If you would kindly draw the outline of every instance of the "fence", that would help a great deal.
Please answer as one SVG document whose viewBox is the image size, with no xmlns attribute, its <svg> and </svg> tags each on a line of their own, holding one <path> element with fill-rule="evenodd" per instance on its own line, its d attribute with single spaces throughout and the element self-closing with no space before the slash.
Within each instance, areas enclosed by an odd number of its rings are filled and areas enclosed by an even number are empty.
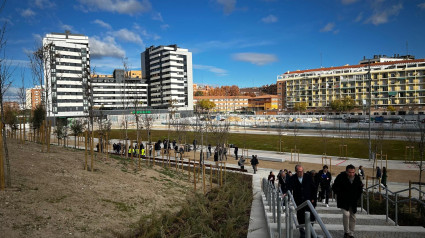
<svg viewBox="0 0 425 238">
<path fill-rule="evenodd" d="M 378 183 L 365 188 L 364 187 L 363 193 L 366 193 L 366 211 L 368 215 L 370 211 L 370 203 L 369 205 L 370 197 L 370 190 L 372 190 L 372 195 L 375 188 L 380 190 L 379 194 L 385 199 L 386 220 L 388 223 L 389 217 L 389 202 L 391 202 L 394 207 L 395 217 L 394 221 L 394 225 L 397 226 L 398 224 L 398 216 L 399 204 L 409 202 L 409 209 L 411 206 L 411 201 L 415 201 L 422 205 L 425 209 L 425 202 L 420 199 L 415 198 L 411 196 L 411 190 L 418 191 L 419 195 L 419 198 L 425 194 L 425 192 L 418 189 L 419 188 L 409 186 L 409 188 L 394 192 L 390 190 L 379 182 Z M 409 191 L 409 198 L 405 199 L 399 200 L 399 194 L 408 191 Z M 363 196 L 364 196 L 362 193 L 361 202 L 361 207 L 364 211 Z M 392 200 L 391 195 L 393 198 Z"/>
<path fill-rule="evenodd" d="M 285 218 L 285 223 L 284 227 L 285 231 L 285 237 L 290 238 L 294 237 L 294 229 L 305 229 L 305 238 L 315 237 L 313 238 L 324 237 L 317 234 L 310 222 L 303 224 L 298 224 L 296 217 L 296 212 L 307 206 L 311 212 L 305 212 L 305 220 L 309 221 L 311 214 L 314 216 L 322 231 L 325 236 L 330 238 L 332 237 L 311 202 L 308 200 L 297 206 L 290 191 L 289 190 L 284 198 L 284 203 L 282 203 L 282 199 L 283 194 L 270 183 L 267 179 L 263 178 L 262 183 L 262 189 L 265 196 L 269 211 L 272 212 L 273 223 L 277 223 L 277 237 L 279 238 L 283 237 L 282 230 L 282 214 Z M 276 237 L 271 227 L 274 225 L 269 224 L 269 219 L 266 212 L 266 221 L 268 226 L 269 238 Z"/>
</svg>

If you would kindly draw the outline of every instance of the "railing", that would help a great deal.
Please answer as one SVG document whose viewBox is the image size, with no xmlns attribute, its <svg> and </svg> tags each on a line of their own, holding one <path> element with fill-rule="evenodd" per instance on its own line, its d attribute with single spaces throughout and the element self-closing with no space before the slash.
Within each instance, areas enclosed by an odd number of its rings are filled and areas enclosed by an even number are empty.
<svg viewBox="0 0 425 238">
<path fill-rule="evenodd" d="M 278 238 L 282 238 L 282 223 L 281 219 L 283 214 L 285 218 L 285 237 L 289 238 L 293 238 L 293 229 L 305 229 L 305 237 L 308 238 L 313 237 L 315 238 L 323 236 L 317 234 L 312 225 L 311 222 L 305 222 L 305 224 L 298 224 L 296 217 L 296 213 L 301 209 L 308 207 L 315 218 L 325 236 L 330 238 L 332 237 L 311 202 L 307 200 L 298 206 L 296 204 L 292 194 L 289 190 L 284 197 L 284 202 L 282 205 L 282 200 L 281 198 L 283 195 L 280 190 L 275 188 L 274 184 L 269 183 L 267 179 L 263 178 L 262 183 L 262 188 L 266 198 L 269 212 L 272 212 L 272 218 L 274 223 L 277 223 L 277 228 Z M 310 221 L 310 212 L 305 212 L 305 221 Z M 275 237 L 273 233 L 268 228 L 270 237 Z M 266 220 L 269 227 L 268 218 L 266 213 Z"/>
<path fill-rule="evenodd" d="M 409 195 L 408 199 L 398 200 L 399 194 L 403 192 L 409 191 L 410 195 L 411 194 L 411 190 L 417 190 L 421 198 L 421 195 L 425 195 L 425 191 L 420 191 L 418 188 L 414 187 L 412 188 L 410 187 L 399 191 L 393 192 L 383 185 L 379 183 L 376 184 L 363 189 L 366 194 L 367 198 L 366 211 L 368 215 L 370 210 L 369 201 L 369 189 L 373 191 L 375 187 L 385 190 L 384 194 L 381 192 L 379 192 L 381 197 L 382 195 L 385 199 L 386 205 L 386 222 L 388 222 L 389 218 L 389 202 L 391 202 L 395 207 L 395 216 L 394 225 L 397 226 L 398 224 L 398 209 L 399 203 L 401 203 L 415 201 L 425 207 L 425 202 L 419 199 L 415 198 L 413 198 Z M 363 203 L 363 194 L 362 192 L 361 202 L 361 206 L 362 210 L 364 210 Z M 394 200 L 389 197 L 389 196 L 393 196 Z"/>
</svg>

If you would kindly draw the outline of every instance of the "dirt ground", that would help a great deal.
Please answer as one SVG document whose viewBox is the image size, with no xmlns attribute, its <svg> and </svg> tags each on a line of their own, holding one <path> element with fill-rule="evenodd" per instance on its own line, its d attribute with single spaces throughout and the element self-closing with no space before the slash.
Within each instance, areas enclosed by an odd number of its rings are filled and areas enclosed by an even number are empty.
<svg viewBox="0 0 425 238">
<path fill-rule="evenodd" d="M 111 237 L 130 231 L 142 216 L 151 214 L 161 210 L 176 211 L 180 208 L 175 205 L 185 200 L 187 192 L 192 190 L 192 184 L 188 183 L 187 178 L 158 166 L 148 170 L 145 166 L 138 172 L 134 167 L 114 159 L 96 158 L 94 166 L 95 172 L 84 171 L 84 152 L 62 147 L 52 146 L 51 153 L 42 153 L 40 145 L 29 143 L 22 145 L 13 140 L 9 140 L 9 146 L 12 180 L 12 187 L 0 192 L 0 237 Z"/>
</svg>

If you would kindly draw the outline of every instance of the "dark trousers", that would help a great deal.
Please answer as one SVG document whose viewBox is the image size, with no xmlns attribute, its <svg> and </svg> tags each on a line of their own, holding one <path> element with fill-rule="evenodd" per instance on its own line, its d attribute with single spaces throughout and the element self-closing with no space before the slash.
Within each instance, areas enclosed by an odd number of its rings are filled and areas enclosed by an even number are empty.
<svg viewBox="0 0 425 238">
<path fill-rule="evenodd" d="M 320 200 L 325 199 L 326 199 L 325 203 L 328 204 L 329 204 L 330 188 L 328 187 L 326 188 L 321 188 L 321 192 L 320 190 L 319 196 Z"/>
</svg>

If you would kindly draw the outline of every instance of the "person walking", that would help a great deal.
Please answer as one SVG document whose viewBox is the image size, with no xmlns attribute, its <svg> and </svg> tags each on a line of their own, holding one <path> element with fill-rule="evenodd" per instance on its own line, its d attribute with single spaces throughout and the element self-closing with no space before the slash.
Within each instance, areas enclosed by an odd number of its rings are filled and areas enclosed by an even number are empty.
<svg viewBox="0 0 425 238">
<path fill-rule="evenodd" d="M 382 176 L 382 173 L 380 167 L 376 167 L 376 175 L 377 183 L 380 183 L 380 180 Z"/>
<path fill-rule="evenodd" d="M 386 167 L 383 167 L 382 172 L 382 177 L 381 182 L 386 188 L 387 186 L 387 171 Z"/>
<path fill-rule="evenodd" d="M 365 178 L 365 175 L 364 170 L 362 165 L 360 165 L 358 171 L 358 173 L 362 180 L 366 179 Z"/>
<path fill-rule="evenodd" d="M 332 176 L 328 170 L 328 166 L 326 165 L 324 165 L 322 170 L 320 170 L 318 174 L 319 182 L 321 190 L 319 194 L 319 198 L 324 200 L 322 201 L 325 205 L 326 203 L 326 207 L 329 207 L 329 203 L 330 189 L 330 185 L 332 180 Z"/>
<path fill-rule="evenodd" d="M 253 168 L 254 172 L 255 175 L 257 171 L 257 165 L 259 164 L 258 159 L 256 155 L 252 155 L 252 158 L 250 162 Z"/>
<path fill-rule="evenodd" d="M 275 176 L 273 172 L 274 171 L 270 171 L 270 173 L 268 177 L 269 184 L 270 183 L 273 187 L 274 189 L 275 187 Z"/>
<path fill-rule="evenodd" d="M 235 160 L 238 160 L 238 148 L 235 144 L 234 148 Z"/>
<path fill-rule="evenodd" d="M 242 155 L 239 160 L 238 163 L 238 164 L 243 172 L 244 169 L 244 166 L 245 160 L 243 156 L 244 155 Z"/>
<path fill-rule="evenodd" d="M 211 148 L 211 144 L 208 144 L 208 148 L 207 157 L 208 158 L 212 155 Z"/>
<path fill-rule="evenodd" d="M 283 195 L 284 197 L 286 194 L 288 189 L 286 188 L 288 187 L 287 184 L 286 176 L 287 176 L 284 170 L 281 170 L 277 177 L 278 179 L 278 184 L 280 191 Z"/>
<path fill-rule="evenodd" d="M 317 192 L 312 178 L 308 173 L 304 173 L 304 169 L 303 166 L 299 164 L 295 166 L 295 170 L 296 174 L 293 175 L 290 179 L 288 190 L 292 192 L 295 202 L 297 206 L 301 205 L 304 202 L 308 200 L 312 203 L 316 202 L 314 198 Z M 304 207 L 304 208 L 297 211 L 297 219 L 299 224 L 306 224 L 305 217 L 305 212 L 307 211 L 311 212 L 308 207 Z M 300 228 L 300 238 L 305 238 L 305 232 L 304 228 Z M 311 214 L 310 218 L 311 222 L 315 220 L 313 214 Z"/>
<path fill-rule="evenodd" d="M 343 216 L 344 238 L 354 238 L 354 233 L 356 221 L 357 203 L 361 196 L 362 192 L 363 184 L 360 178 L 360 176 L 355 173 L 355 167 L 351 164 L 346 167 L 346 171 L 339 174 L 336 178 L 332 188 L 337 197 L 337 207 L 341 209 Z"/>
<path fill-rule="evenodd" d="M 214 154 L 214 160 L 217 168 L 218 168 L 219 162 L 218 163 L 219 158 L 218 151 L 215 151 Z"/>
<path fill-rule="evenodd" d="M 223 154 L 226 159 L 226 162 L 228 158 L 227 157 L 227 149 L 226 145 L 223 145 Z"/>
</svg>

